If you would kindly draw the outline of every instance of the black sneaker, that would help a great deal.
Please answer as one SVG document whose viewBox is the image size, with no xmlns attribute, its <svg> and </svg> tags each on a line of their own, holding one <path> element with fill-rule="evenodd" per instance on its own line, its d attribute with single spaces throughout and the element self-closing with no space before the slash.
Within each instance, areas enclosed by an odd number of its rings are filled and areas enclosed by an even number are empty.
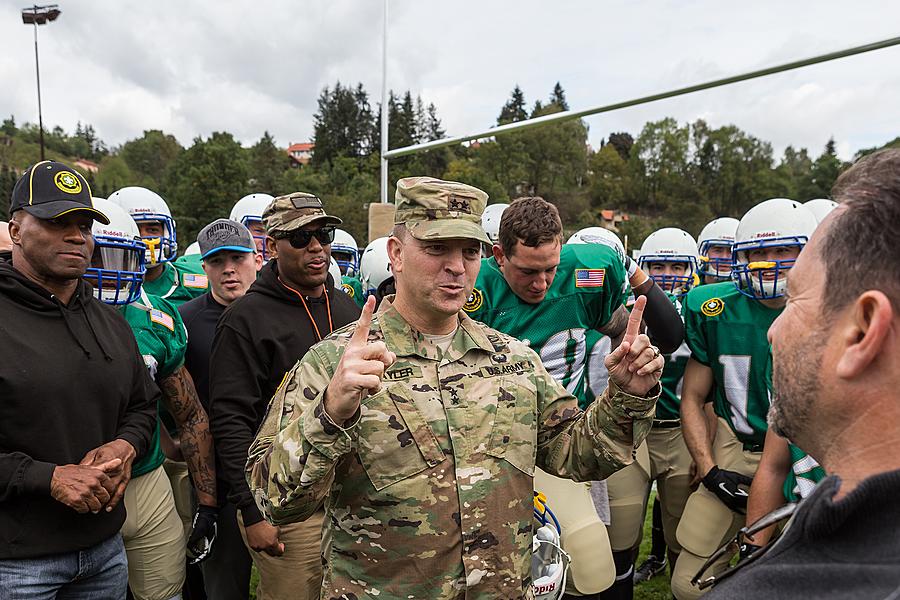
<svg viewBox="0 0 900 600">
<path fill-rule="evenodd" d="M 649 580 L 665 571 L 667 566 L 667 560 L 664 556 L 662 559 L 650 554 L 641 565 L 636 570 L 634 574 L 634 583 L 637 584 Z"/>
</svg>

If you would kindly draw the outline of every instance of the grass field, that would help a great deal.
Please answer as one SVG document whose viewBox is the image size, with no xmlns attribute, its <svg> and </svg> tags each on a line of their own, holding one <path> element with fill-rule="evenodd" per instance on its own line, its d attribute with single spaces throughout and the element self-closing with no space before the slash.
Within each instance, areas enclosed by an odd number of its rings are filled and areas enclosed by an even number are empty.
<svg viewBox="0 0 900 600">
<path fill-rule="evenodd" d="M 635 600 L 670 600 L 671 596 L 668 578 L 668 574 L 660 575 L 648 582 L 645 582 L 637 586 L 634 591 L 634 596 Z M 640 556 L 637 564 L 640 564 L 649 552 L 651 541 L 651 518 L 652 512 L 648 509 L 644 525 L 644 529 L 641 547 Z M 255 600 L 256 596 L 255 592 L 258 581 L 258 575 L 254 567 L 251 574 L 251 588 L 250 599 Z M 654 491 L 647 506 L 652 506 L 655 491 Z"/>
</svg>

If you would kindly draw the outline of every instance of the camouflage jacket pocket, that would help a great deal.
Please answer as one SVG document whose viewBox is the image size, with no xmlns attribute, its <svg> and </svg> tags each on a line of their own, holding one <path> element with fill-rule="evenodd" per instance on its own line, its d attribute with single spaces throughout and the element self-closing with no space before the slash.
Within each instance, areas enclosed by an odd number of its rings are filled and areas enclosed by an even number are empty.
<svg viewBox="0 0 900 600">
<path fill-rule="evenodd" d="M 432 430 L 419 411 L 411 397 L 401 384 L 392 384 L 376 394 L 365 399 L 362 403 L 360 421 L 357 427 L 357 450 L 360 461 L 375 489 L 380 490 L 438 464 L 446 458 Z"/>
<path fill-rule="evenodd" d="M 534 475 L 537 443 L 537 395 L 535 385 L 524 376 L 501 379 L 498 392 L 496 413 L 492 429 L 488 454 L 494 457 L 504 459 L 521 471 L 529 475 Z"/>
</svg>

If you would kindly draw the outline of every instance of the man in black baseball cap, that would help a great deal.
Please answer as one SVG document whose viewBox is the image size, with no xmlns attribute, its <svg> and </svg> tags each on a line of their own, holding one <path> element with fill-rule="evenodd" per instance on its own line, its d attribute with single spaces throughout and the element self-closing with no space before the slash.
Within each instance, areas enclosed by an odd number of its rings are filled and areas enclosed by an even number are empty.
<svg viewBox="0 0 900 600">
<path fill-rule="evenodd" d="M 94 252 L 93 220 L 108 224 L 108 218 L 93 207 L 90 189 L 84 177 L 60 162 L 43 161 L 27 169 L 14 188 L 10 210 L 9 234 L 13 245 L 11 261 L 0 261 L 0 417 L 0 537 L 0 577 L 6 598 L 40 590 L 50 596 L 124 598 L 128 574 L 121 533 L 125 515 L 122 499 L 133 461 L 144 455 L 150 443 L 160 392 L 151 379 L 126 321 L 95 299 L 89 284 L 82 279 Z"/>
</svg>

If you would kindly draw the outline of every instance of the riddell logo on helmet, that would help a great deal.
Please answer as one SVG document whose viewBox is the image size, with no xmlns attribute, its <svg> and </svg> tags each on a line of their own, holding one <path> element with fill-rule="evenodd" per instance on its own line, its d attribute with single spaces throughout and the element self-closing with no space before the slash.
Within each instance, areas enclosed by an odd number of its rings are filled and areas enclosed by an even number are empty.
<svg viewBox="0 0 900 600">
<path fill-rule="evenodd" d="M 768 238 L 775 237 L 777 236 L 777 232 L 771 231 L 769 232 L 760 232 L 755 235 L 754 238 L 758 239 L 759 238 Z"/>
<path fill-rule="evenodd" d="M 149 213 L 154 212 L 149 208 L 142 207 L 132 208 L 132 212 L 137 213 Z"/>
<path fill-rule="evenodd" d="M 552 593 L 557 587 L 557 582 L 553 582 L 545 584 L 535 585 L 533 589 L 535 595 L 542 595 Z"/>
</svg>

